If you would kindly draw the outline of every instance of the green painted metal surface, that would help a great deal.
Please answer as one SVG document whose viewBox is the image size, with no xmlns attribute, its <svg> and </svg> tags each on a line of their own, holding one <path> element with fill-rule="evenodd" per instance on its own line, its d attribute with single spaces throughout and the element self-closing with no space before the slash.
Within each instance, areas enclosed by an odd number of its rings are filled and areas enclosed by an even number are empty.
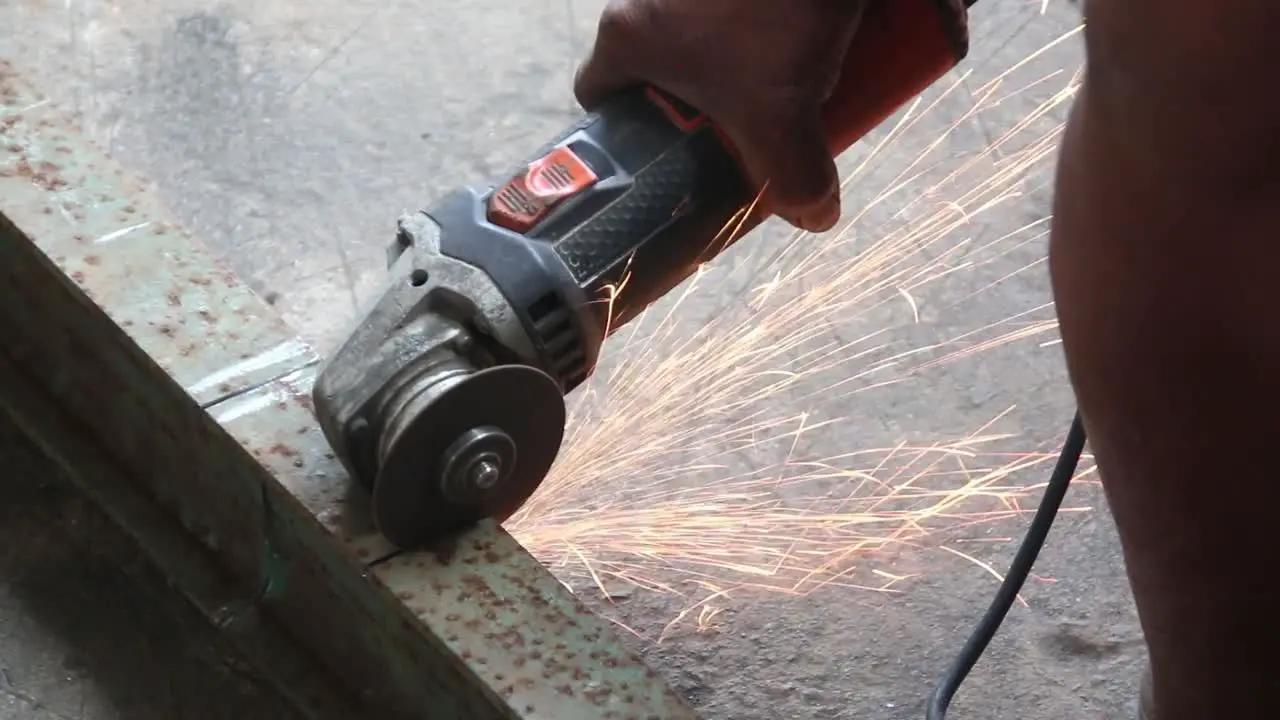
<svg viewBox="0 0 1280 720">
<path fill-rule="evenodd" d="M 114 491 L 85 471 L 86 458 L 63 458 L 74 475 L 145 544 L 163 542 L 124 508 L 131 503 L 162 509 L 196 549 L 216 558 L 234 597 L 208 612 L 228 627 L 262 611 L 317 656 L 376 716 L 416 718 L 677 719 L 694 717 L 679 697 L 619 641 L 609 624 L 595 617 L 499 527 L 485 525 L 432 553 L 390 555 L 390 549 L 370 528 L 363 498 L 350 484 L 322 438 L 309 407 L 308 392 L 318 358 L 265 305 L 174 222 L 146 191 L 59 117 L 54 107 L 27 87 L 0 60 L 0 302 L 8 310 L 0 319 L 6 342 L 0 360 L 58 409 L 59 420 L 94 440 L 106 464 L 130 485 Z M 153 556 L 182 582 L 181 555 L 153 547 Z M 52 419 L 44 435 L 57 435 Z"/>
</svg>

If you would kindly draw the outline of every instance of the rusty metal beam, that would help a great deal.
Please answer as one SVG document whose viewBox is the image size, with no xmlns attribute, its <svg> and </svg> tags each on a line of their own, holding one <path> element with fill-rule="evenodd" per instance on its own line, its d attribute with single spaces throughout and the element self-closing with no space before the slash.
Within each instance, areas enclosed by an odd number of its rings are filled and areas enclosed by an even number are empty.
<svg viewBox="0 0 1280 720">
<path fill-rule="evenodd" d="M 429 718 L 674 719 L 694 717 L 687 705 L 500 527 L 485 525 L 433 553 L 396 555 L 370 528 L 363 504 L 323 441 L 308 404 L 317 358 L 260 300 L 184 231 L 144 189 L 63 120 L 49 102 L 21 82 L 8 64 L 0 61 L 0 319 L 0 406 L 61 463 L 71 478 L 137 539 L 178 586 L 256 662 L 281 683 L 299 708 L 314 717 L 375 713 L 379 717 Z M 341 682 L 317 681 L 326 672 Z"/>
</svg>

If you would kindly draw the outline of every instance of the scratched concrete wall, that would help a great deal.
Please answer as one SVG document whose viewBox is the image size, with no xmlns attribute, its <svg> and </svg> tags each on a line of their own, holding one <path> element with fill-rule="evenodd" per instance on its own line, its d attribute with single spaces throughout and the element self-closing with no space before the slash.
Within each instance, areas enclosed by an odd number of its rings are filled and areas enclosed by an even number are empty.
<svg viewBox="0 0 1280 720">
<path fill-rule="evenodd" d="M 150 179 L 179 215 L 321 350 L 331 347 L 380 287 L 382 250 L 398 212 L 424 206 L 455 185 L 489 180 L 577 116 L 568 87 L 572 69 L 585 48 L 603 0 L 320 0 L 308 3 L 243 0 L 12 0 L 0 3 L 0 55 L 13 59 L 123 163 Z M 991 576 L 971 563 L 947 555 L 905 552 L 883 562 L 892 571 L 923 574 L 902 597 L 833 589 L 803 598 L 747 594 L 722 613 L 719 632 L 687 635 L 658 646 L 635 643 L 710 718 L 919 718 L 923 699 L 995 588 Z M 1128 717 L 1142 648 L 1110 523 L 1096 487 L 1074 489 L 1069 502 L 1096 512 L 1063 518 L 1037 571 L 1046 581 L 1035 582 L 960 699 L 958 717 L 1071 719 Z M 946 188 L 911 206 L 904 195 L 876 204 L 873 197 L 903 175 L 923 174 L 916 192 L 955 169 L 956 159 L 1001 138 L 1067 79 L 1080 62 L 1078 41 L 1041 50 L 1077 22 L 1076 10 L 1057 0 L 985 0 L 974 10 L 973 53 L 950 94 L 930 93 L 931 112 L 849 190 L 845 205 L 852 214 L 867 208 L 864 237 L 923 221 L 925 208 L 960 197 Z M 912 383 L 851 396 L 831 392 L 817 405 L 800 397 L 823 389 L 821 384 L 755 404 L 755 410 L 778 417 L 806 413 L 836 421 L 798 444 L 802 457 L 956 437 L 1014 406 L 996 430 L 1018 436 L 1004 447 L 1012 451 L 1047 448 L 1059 440 L 1072 410 L 1059 353 L 1034 339 L 930 371 Z M 862 315 L 824 319 L 822 332 L 847 342 L 892 324 L 904 346 L 929 346 L 1048 303 L 1043 237 L 1031 237 L 915 293 L 920 323 L 905 300 Z M 742 308 L 744 298 L 777 273 L 773 259 L 789 240 L 786 233 L 770 227 L 722 258 L 709 281 L 682 306 L 668 348 L 692 336 L 708 320 Z M 1048 214 L 1047 167 L 1011 188 L 1005 202 L 967 223 L 952 241 L 991 246 Z M 681 606 L 671 598 L 639 590 L 601 610 L 646 633 L 657 633 Z M 997 568 L 1006 565 L 1023 519 L 974 530 L 965 551 Z M 991 178 L 1016 161 L 1016 153 L 997 151 L 973 160 Z M 787 447 L 740 454 L 747 467 L 786 460 Z M 1064 104 L 1019 131 L 1032 137 L 1063 121 Z M 601 478 L 591 488 L 602 497 L 639 478 Z M 993 94 L 982 93 L 990 80 L 1037 52 Z M 634 359 L 615 343 L 604 369 Z M 26 641 L 0 643 L 0 655 L 28 653 Z M 936 141 L 934 156 L 913 166 L 915 154 Z M 786 289 L 792 300 L 813 289 L 802 283 Z M 845 260 L 861 246 L 854 243 L 831 259 Z M 845 159 L 855 166 L 865 147 Z M 980 96 L 988 107 L 969 112 Z"/>
</svg>

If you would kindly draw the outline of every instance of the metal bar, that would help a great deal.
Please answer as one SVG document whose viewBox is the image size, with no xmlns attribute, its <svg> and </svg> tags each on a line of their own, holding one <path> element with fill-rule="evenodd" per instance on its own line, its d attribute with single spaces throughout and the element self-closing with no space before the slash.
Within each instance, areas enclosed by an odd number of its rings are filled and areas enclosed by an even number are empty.
<svg viewBox="0 0 1280 720">
<path fill-rule="evenodd" d="M 693 712 L 638 657 L 624 648 L 609 624 L 595 617 L 502 529 L 486 524 L 436 552 L 395 556 L 370 528 L 361 495 L 353 490 L 320 435 L 307 398 L 318 358 L 253 294 L 173 221 L 148 193 L 57 115 L 51 103 L 20 82 L 9 65 L 0 60 L 0 308 L 0 404 L 61 463 L 76 482 L 109 511 L 212 618 L 226 627 L 281 627 L 310 653 L 268 657 L 257 631 L 243 633 L 242 649 L 283 677 L 305 674 L 307 657 L 316 657 L 378 718 L 693 718 Z M 344 713 L 340 697 L 309 699 L 305 692 L 293 696 L 307 713 Z"/>
</svg>

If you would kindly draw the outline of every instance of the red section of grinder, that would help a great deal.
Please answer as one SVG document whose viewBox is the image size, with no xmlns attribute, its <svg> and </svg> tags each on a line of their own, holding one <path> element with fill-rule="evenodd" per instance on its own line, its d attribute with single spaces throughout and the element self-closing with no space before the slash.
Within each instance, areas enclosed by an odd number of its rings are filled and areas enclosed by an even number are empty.
<svg viewBox="0 0 1280 720">
<path fill-rule="evenodd" d="M 528 232 L 561 203 L 595 184 L 598 178 L 588 165 L 568 147 L 557 147 L 533 162 L 493 193 L 488 203 L 488 218 L 490 222 L 519 233 Z"/>
<path fill-rule="evenodd" d="M 823 120 L 828 144 L 833 157 L 839 156 L 953 68 L 967 53 L 968 33 L 966 4 L 957 0 L 886 0 L 868 3 L 853 41 L 846 54 L 838 85 L 823 108 Z M 648 87 L 648 97 L 677 125 L 688 132 L 707 122 L 707 118 L 677 98 Z M 741 223 L 737 235 L 744 234 L 766 219 L 758 215 Z M 731 154 L 741 157 L 727 136 L 717 126 L 716 131 Z"/>
<path fill-rule="evenodd" d="M 823 109 L 827 137 L 833 156 L 840 154 L 882 123 L 897 110 L 915 98 L 955 66 L 967 53 L 968 34 L 965 4 L 956 0 L 889 0 L 868 3 L 858 30 L 845 59 L 838 87 Z"/>
</svg>

